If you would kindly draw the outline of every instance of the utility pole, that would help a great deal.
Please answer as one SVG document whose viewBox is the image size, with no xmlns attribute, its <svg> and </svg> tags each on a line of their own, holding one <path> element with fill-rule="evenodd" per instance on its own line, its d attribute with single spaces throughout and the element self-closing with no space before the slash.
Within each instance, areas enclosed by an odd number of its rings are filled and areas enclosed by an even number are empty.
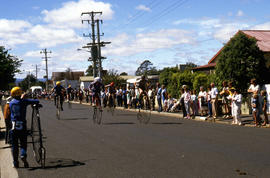
<svg viewBox="0 0 270 178">
<path fill-rule="evenodd" d="M 98 60 L 99 66 L 98 64 L 99 68 L 99 76 L 101 79 L 102 75 L 102 66 L 101 51 L 100 36 L 100 32 L 99 25 L 100 21 L 102 24 L 102 20 L 97 19 L 96 21 L 97 25 L 97 40 L 98 54 Z"/>
<path fill-rule="evenodd" d="M 48 91 L 48 62 L 47 64 L 48 58 L 51 58 L 46 55 L 49 53 L 53 53 L 51 51 L 47 51 L 46 47 L 44 50 L 43 48 L 41 52 L 40 50 L 40 54 L 44 53 L 45 57 L 41 57 L 45 59 L 46 69 L 46 91 Z"/>
<path fill-rule="evenodd" d="M 36 77 L 37 80 L 38 78 L 38 67 L 36 63 L 35 67 L 36 65 L 35 69 Z"/>
<path fill-rule="evenodd" d="M 91 11 L 93 12 L 83 12 L 80 16 L 87 15 L 91 16 L 91 20 L 82 20 L 82 23 L 87 22 L 89 25 L 91 21 L 91 26 L 92 30 L 91 37 L 89 33 L 89 35 L 87 35 L 83 34 L 84 37 L 90 37 L 92 38 L 92 45 L 88 47 L 91 48 L 91 58 L 93 62 L 93 76 L 96 77 L 97 75 L 96 68 L 98 67 L 96 66 L 97 60 L 97 46 L 95 42 L 96 35 L 95 34 L 95 23 L 94 16 L 97 14 L 102 14 L 102 12 L 97 12 Z"/>
</svg>

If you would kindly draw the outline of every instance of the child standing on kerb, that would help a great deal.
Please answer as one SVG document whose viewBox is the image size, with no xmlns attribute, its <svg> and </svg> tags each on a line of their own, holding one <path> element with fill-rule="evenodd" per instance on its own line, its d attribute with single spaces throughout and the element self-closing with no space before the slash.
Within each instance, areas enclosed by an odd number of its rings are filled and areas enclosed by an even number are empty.
<svg viewBox="0 0 270 178">
<path fill-rule="evenodd" d="M 11 91 L 11 96 L 14 98 L 10 101 L 9 105 L 11 114 L 11 119 L 12 127 L 10 131 L 10 133 L 12 148 L 13 164 L 14 168 L 18 168 L 19 166 L 18 156 L 19 154 L 19 141 L 20 143 L 20 157 L 23 163 L 25 168 L 26 168 L 30 167 L 27 161 L 27 135 L 26 112 L 27 106 L 31 104 L 38 104 L 40 100 L 28 99 L 24 99 L 24 94 L 22 94 L 22 89 L 19 87 L 13 87 Z"/>
<path fill-rule="evenodd" d="M 258 93 L 256 92 L 253 93 L 252 102 L 252 112 L 255 125 L 256 126 L 260 125 L 259 124 L 259 120 L 258 122 L 259 116 L 258 118 L 259 108 L 259 102 Z"/>
</svg>

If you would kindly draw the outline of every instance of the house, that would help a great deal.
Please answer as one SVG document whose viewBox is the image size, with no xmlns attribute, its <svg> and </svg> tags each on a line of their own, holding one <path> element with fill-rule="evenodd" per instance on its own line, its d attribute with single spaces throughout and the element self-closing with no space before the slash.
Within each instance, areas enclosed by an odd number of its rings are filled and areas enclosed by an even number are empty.
<svg viewBox="0 0 270 178">
<path fill-rule="evenodd" d="M 52 77 L 51 79 L 54 85 L 57 81 L 61 81 L 62 86 L 64 87 L 68 87 L 70 84 L 72 88 L 78 88 L 79 86 L 79 80 L 81 76 L 84 76 L 84 72 L 82 71 L 78 71 L 74 72 L 73 71 L 69 72 L 52 72 Z"/>
<path fill-rule="evenodd" d="M 267 67 L 270 67 L 270 30 L 240 30 L 234 35 L 237 35 L 240 31 L 249 37 L 253 37 L 257 40 L 257 44 L 260 50 L 264 52 L 265 60 L 266 58 L 267 64 L 266 62 Z M 200 71 L 210 74 L 208 73 L 212 73 L 215 71 L 215 67 L 218 60 L 218 58 L 224 48 L 223 46 L 209 61 L 208 64 L 196 67 L 192 69 L 192 72 L 196 72 Z"/>
</svg>

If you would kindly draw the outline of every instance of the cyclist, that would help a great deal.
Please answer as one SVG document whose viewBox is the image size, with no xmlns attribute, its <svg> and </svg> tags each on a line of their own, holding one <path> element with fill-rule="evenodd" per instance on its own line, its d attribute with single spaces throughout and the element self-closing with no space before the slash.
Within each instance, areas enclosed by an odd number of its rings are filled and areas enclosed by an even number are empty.
<svg viewBox="0 0 270 178">
<path fill-rule="evenodd" d="M 146 96 L 147 100 L 148 104 L 149 102 L 149 108 L 150 106 L 149 100 L 147 92 L 149 85 L 149 84 L 148 80 L 147 80 L 145 75 L 142 75 L 141 78 L 140 77 L 138 84 L 137 82 L 137 86 L 139 89 L 139 94 L 140 92 L 139 97 L 139 102 L 143 101 L 142 100 L 143 95 Z"/>
<path fill-rule="evenodd" d="M 62 86 L 60 81 L 58 81 L 57 80 L 56 85 L 52 90 L 52 92 L 56 93 L 54 95 L 54 101 L 56 106 L 56 98 L 59 97 L 60 97 L 60 103 L 62 112 L 63 110 L 63 105 L 64 95 L 63 93 L 65 92 L 65 88 Z"/>
<path fill-rule="evenodd" d="M 109 83 L 111 84 L 104 86 L 107 87 L 108 87 L 109 99 L 108 98 L 109 103 L 112 99 L 113 103 L 112 102 L 114 108 L 115 107 L 116 107 L 115 101 L 116 95 L 116 90 L 114 84 L 114 82 Z M 110 107 L 112 107 L 111 105 Z"/>
<path fill-rule="evenodd" d="M 89 88 L 92 92 L 92 96 L 93 98 L 92 97 L 93 102 L 97 105 L 95 106 L 99 106 L 100 110 L 102 109 L 101 107 L 100 92 L 103 91 L 104 91 L 104 84 L 103 86 L 102 81 L 100 77 L 96 77 L 92 83 L 90 84 Z"/>
<path fill-rule="evenodd" d="M 15 168 L 19 167 L 18 157 L 19 151 L 19 146 L 18 141 L 20 141 L 21 155 L 21 159 L 24 163 L 24 167 L 28 169 L 29 165 L 27 161 L 27 134 L 26 113 L 27 105 L 34 104 L 38 104 L 40 100 L 32 99 L 24 99 L 24 96 L 20 87 L 13 87 L 11 91 L 11 95 L 13 98 L 10 102 L 9 104 L 10 110 L 11 123 L 12 125 L 10 133 L 11 142 L 12 146 L 13 164 Z"/>
<path fill-rule="evenodd" d="M 73 89 L 71 86 L 70 84 L 66 90 L 67 92 L 67 98 L 68 102 L 71 101 L 71 96 Z"/>
</svg>

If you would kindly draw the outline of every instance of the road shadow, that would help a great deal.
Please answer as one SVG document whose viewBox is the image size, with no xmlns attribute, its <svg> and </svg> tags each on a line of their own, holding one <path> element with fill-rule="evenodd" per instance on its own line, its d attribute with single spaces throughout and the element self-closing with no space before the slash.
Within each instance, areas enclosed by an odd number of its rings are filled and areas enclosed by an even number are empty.
<svg viewBox="0 0 270 178">
<path fill-rule="evenodd" d="M 47 158 L 45 162 L 45 168 L 40 167 L 42 166 L 33 167 L 29 167 L 28 171 L 34 171 L 40 169 L 52 169 L 67 168 L 79 166 L 82 166 L 86 164 L 84 163 L 88 161 L 81 162 L 83 161 L 76 161 L 71 159 L 59 158 Z M 94 160 L 96 159 L 91 159 Z"/>
<path fill-rule="evenodd" d="M 59 120 L 66 121 L 79 120 L 86 120 L 90 118 L 62 118 Z"/>
<path fill-rule="evenodd" d="M 151 123 L 151 124 L 164 125 L 182 125 L 182 123 L 166 122 L 161 122 L 163 123 Z"/>
<path fill-rule="evenodd" d="M 124 113 L 126 114 L 117 113 L 114 115 L 119 116 L 136 116 L 138 114 L 129 113 L 131 114 Z"/>
<path fill-rule="evenodd" d="M 80 111 L 81 110 L 89 110 L 89 108 L 70 108 L 68 109 Z"/>
<path fill-rule="evenodd" d="M 109 123 L 103 123 L 103 125 L 131 125 L 136 123 L 130 122 L 117 122 L 111 123 L 113 122 Z"/>
</svg>

